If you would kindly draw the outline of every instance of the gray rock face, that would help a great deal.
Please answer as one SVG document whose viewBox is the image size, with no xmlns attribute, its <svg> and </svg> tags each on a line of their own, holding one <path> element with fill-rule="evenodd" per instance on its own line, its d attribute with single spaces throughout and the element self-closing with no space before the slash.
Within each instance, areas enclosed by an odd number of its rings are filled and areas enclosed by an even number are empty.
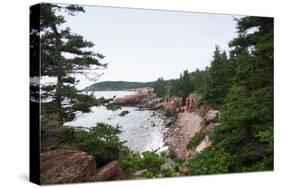
<svg viewBox="0 0 281 188">
<path fill-rule="evenodd" d="M 176 164 L 172 159 L 168 158 L 167 158 L 165 163 L 161 165 L 161 169 L 166 169 L 175 168 Z"/>
<path fill-rule="evenodd" d="M 205 116 L 204 119 L 207 123 L 212 122 L 219 122 L 220 120 L 220 112 L 216 110 L 211 110 L 213 111 L 208 111 Z"/>
</svg>

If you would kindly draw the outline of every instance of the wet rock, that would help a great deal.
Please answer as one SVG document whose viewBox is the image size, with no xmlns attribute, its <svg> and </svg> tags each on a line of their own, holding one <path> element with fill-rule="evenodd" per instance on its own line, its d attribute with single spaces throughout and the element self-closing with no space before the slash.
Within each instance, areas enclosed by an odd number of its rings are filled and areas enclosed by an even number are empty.
<svg viewBox="0 0 281 188">
<path fill-rule="evenodd" d="M 94 157 L 86 153 L 81 151 L 67 150 L 53 150 L 40 155 L 41 162 L 40 163 L 40 179 L 42 184 L 50 184 L 67 183 L 71 183 L 82 182 L 87 181 L 89 177 L 93 176 L 96 172 L 96 163 Z"/>
<path fill-rule="evenodd" d="M 117 161 L 113 161 L 104 166 L 100 168 L 94 176 L 89 179 L 92 181 L 98 181 L 115 180 L 119 180 L 124 179 L 126 178 L 125 174 L 120 165 L 120 162 L 116 160 Z"/>
<path fill-rule="evenodd" d="M 173 116 L 169 118 L 164 121 L 164 125 L 167 127 L 169 127 L 175 124 L 176 120 L 176 118 L 177 117 Z"/>
<path fill-rule="evenodd" d="M 124 111 L 123 111 L 118 115 L 120 116 L 124 116 L 128 114 L 130 112 L 126 110 Z"/>
</svg>

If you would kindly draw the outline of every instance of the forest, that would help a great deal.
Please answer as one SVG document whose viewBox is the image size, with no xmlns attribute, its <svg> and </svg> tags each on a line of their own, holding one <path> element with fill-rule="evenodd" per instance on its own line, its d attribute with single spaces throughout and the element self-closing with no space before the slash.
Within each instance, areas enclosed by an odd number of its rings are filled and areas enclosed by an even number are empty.
<svg viewBox="0 0 281 188">
<path fill-rule="evenodd" d="M 214 129 L 210 136 L 213 144 L 211 148 L 206 149 L 200 154 L 188 162 L 196 174 L 214 173 L 215 169 L 212 169 L 212 163 L 215 162 L 222 167 L 222 172 L 235 172 L 265 170 L 273 170 L 273 18 L 247 17 L 237 19 L 237 27 L 238 37 L 230 41 L 229 45 L 232 49 L 228 55 L 216 45 L 213 55 L 213 59 L 208 67 L 202 71 L 198 70 L 188 73 L 188 69 L 182 72 L 177 80 L 169 81 L 165 81 L 160 77 L 154 86 L 156 93 L 160 96 L 180 96 L 184 98 L 194 91 L 202 96 L 201 103 L 210 105 L 214 108 L 219 109 L 222 113 L 222 117 L 223 125 Z M 255 30 L 251 34 L 249 30 Z"/>
<path fill-rule="evenodd" d="M 188 67 L 180 73 L 178 79 L 165 80 L 161 77 L 155 81 L 146 83 L 134 82 L 105 82 L 94 85 L 99 91 L 109 87 L 113 90 L 133 89 L 143 87 L 152 87 L 159 98 L 180 97 L 185 100 L 190 94 L 200 95 L 200 105 L 207 105 L 221 112 L 222 125 L 215 127 L 209 134 L 212 145 L 187 161 L 181 160 L 172 151 L 168 156 L 151 151 L 145 152 L 141 155 L 132 152 L 119 138 L 120 129 L 105 123 L 100 123 L 90 128 L 72 127 L 64 126 L 65 123 L 75 119 L 78 112 L 83 113 L 91 112 L 91 106 L 98 106 L 110 102 L 104 98 L 97 98 L 92 94 L 86 94 L 76 88 L 78 81 L 74 74 L 81 74 L 87 75 L 92 71 L 107 68 L 107 64 L 102 61 L 105 56 L 95 51 L 93 42 L 85 40 L 83 36 L 73 33 L 70 28 L 62 26 L 66 21 L 61 13 L 62 11 L 72 16 L 85 12 L 84 7 L 73 5 L 66 6 L 50 4 L 40 4 L 40 30 L 33 30 L 30 34 L 31 38 L 40 35 L 41 57 L 41 76 L 47 76 L 56 78 L 56 84 L 44 84 L 40 86 L 43 101 L 41 105 L 41 154 L 60 149 L 67 149 L 83 151 L 95 157 L 97 169 L 115 160 L 119 161 L 127 179 L 133 178 L 136 171 L 147 169 L 141 174 L 146 178 L 174 176 L 182 168 L 186 169 L 183 175 L 215 174 L 273 170 L 274 162 L 273 157 L 274 151 L 273 102 L 274 98 L 273 87 L 274 82 L 273 77 L 273 18 L 245 16 L 236 20 L 237 37 L 229 41 L 230 52 L 224 51 L 214 44 L 213 58 L 208 67 L 203 70 L 189 72 Z M 176 164 L 173 168 L 165 169 L 160 168 L 167 157 L 173 159 Z M 69 180 L 54 180 L 47 176 L 41 176 L 41 183 L 56 183 L 69 182 Z M 199 133 L 194 136 L 193 145 L 203 137 Z M 85 177 L 81 177 L 77 181 L 91 181 Z M 73 54 L 67 57 L 63 54 Z M 193 147 L 191 143 L 186 147 Z M 39 94 L 31 94 L 35 97 Z M 39 47 L 34 44 L 34 48 Z"/>
<path fill-rule="evenodd" d="M 86 91 L 113 91 L 130 90 L 147 87 L 153 87 L 154 82 L 138 82 L 120 81 L 102 81 L 104 82 L 99 82 L 91 85 L 85 88 Z"/>
</svg>

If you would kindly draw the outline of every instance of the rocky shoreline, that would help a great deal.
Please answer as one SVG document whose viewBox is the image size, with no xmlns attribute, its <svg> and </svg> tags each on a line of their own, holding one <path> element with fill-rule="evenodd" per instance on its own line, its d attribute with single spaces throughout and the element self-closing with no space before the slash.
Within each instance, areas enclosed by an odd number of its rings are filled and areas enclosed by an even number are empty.
<svg viewBox="0 0 281 188">
<path fill-rule="evenodd" d="M 211 145 L 208 135 L 211 130 L 216 126 L 220 125 L 220 115 L 218 111 L 206 107 L 198 106 L 199 97 L 193 94 L 187 97 L 184 103 L 181 97 L 159 98 L 149 89 L 139 91 L 135 94 L 116 99 L 109 104 L 115 108 L 119 108 L 125 106 L 132 106 L 136 107 L 140 110 L 149 110 L 153 111 L 152 116 L 158 116 L 164 119 L 163 128 L 163 135 L 164 147 L 158 149 L 153 152 L 165 154 L 165 163 L 161 165 L 161 169 L 174 169 L 176 164 L 173 156 L 182 161 L 186 161 L 195 155 L 199 153 L 205 148 Z M 118 160 L 113 161 L 103 166 L 98 167 L 94 156 L 89 155 L 83 151 L 71 150 L 66 148 L 64 149 L 49 151 L 45 153 L 41 153 L 41 180 L 43 184 L 48 183 L 65 183 L 101 181 L 110 180 L 121 180 L 127 178 Z M 188 148 L 187 146 L 198 132 L 202 134 L 202 139 L 194 147 Z M 148 169 L 142 169 L 142 170 L 134 172 L 133 176 L 128 178 L 134 179 L 137 178 L 142 178 L 142 174 Z M 175 176 L 185 175 L 187 170 L 183 164 L 179 169 Z M 126 116 L 130 111 L 122 111 L 118 116 Z M 59 170 L 57 166 L 61 167 Z"/>
<path fill-rule="evenodd" d="M 209 134 L 205 134 L 205 136 L 196 148 L 189 149 L 186 147 L 188 142 L 191 140 L 194 135 L 204 129 L 208 130 L 208 133 L 215 126 L 219 124 L 219 112 L 208 107 L 198 105 L 200 98 L 196 94 L 192 94 L 186 98 L 184 103 L 182 98 L 178 97 L 162 98 L 157 97 L 149 87 L 144 89 L 138 90 L 136 94 L 118 98 L 111 103 L 112 106 L 117 107 L 128 106 L 132 106 L 136 107 L 140 110 L 150 110 L 154 111 L 153 115 L 158 115 L 164 118 L 164 122 L 163 126 L 167 129 L 163 132 L 164 140 L 164 148 L 167 148 L 168 153 L 176 153 L 179 159 L 185 160 L 188 159 L 202 151 L 205 148 L 211 145 L 208 135 Z M 122 112 L 120 115 L 126 114 L 128 112 Z"/>
</svg>

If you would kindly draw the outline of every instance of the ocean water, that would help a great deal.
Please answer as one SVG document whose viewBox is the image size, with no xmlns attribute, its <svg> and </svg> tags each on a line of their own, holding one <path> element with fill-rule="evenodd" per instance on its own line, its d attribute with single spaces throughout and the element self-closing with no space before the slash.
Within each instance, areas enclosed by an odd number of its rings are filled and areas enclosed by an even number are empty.
<svg viewBox="0 0 281 188">
<path fill-rule="evenodd" d="M 108 110 L 103 106 L 98 107 L 92 107 L 91 110 L 93 112 L 88 113 L 78 114 L 76 119 L 74 121 L 66 123 L 65 125 L 71 126 L 92 127 L 96 125 L 96 123 L 101 122 L 107 123 L 113 126 L 121 125 L 121 130 L 120 139 L 127 142 L 125 143 L 132 151 L 139 152 L 156 150 L 163 147 L 163 132 L 165 131 L 165 127 L 163 125 L 163 118 L 152 111 L 148 110 L 140 111 L 134 107 L 123 107 L 120 109 L 114 111 Z M 131 91 L 102 91 L 94 93 L 98 97 L 104 96 L 103 97 L 107 98 L 115 96 L 120 97 L 135 93 Z M 125 110 L 129 111 L 128 115 L 123 116 L 119 116 L 120 113 Z"/>
</svg>

